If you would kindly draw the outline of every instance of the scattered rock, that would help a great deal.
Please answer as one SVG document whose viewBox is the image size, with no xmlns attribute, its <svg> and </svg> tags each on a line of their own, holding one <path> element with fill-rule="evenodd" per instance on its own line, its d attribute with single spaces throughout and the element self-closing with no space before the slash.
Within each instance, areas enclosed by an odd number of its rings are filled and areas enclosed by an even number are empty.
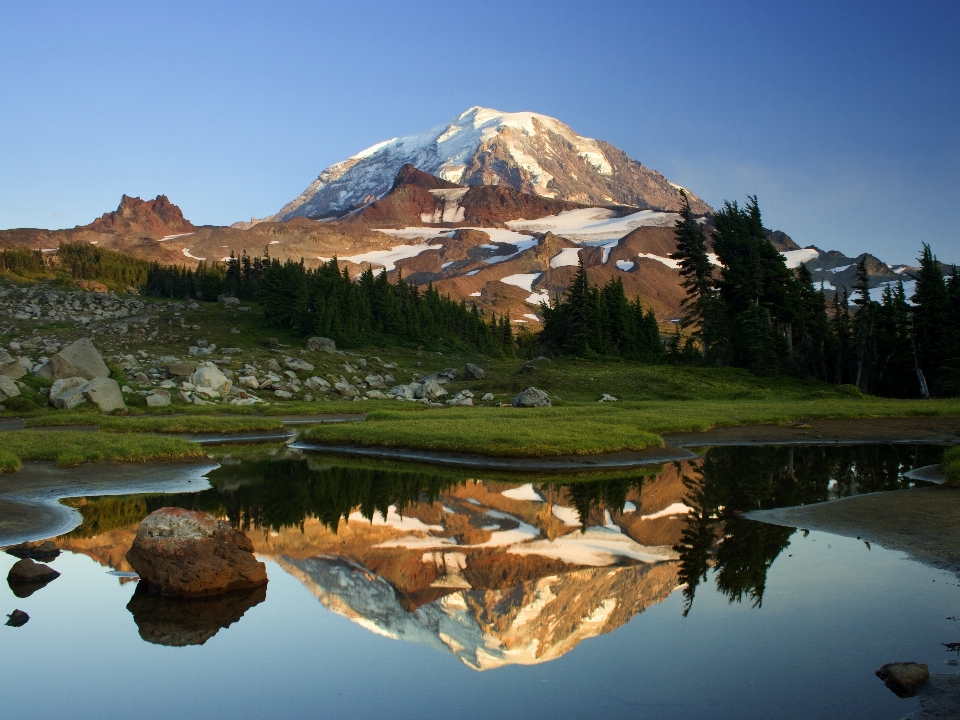
<svg viewBox="0 0 960 720">
<path fill-rule="evenodd" d="M 288 391 L 278 389 L 273 393 L 277 398 L 284 399 L 288 399 L 292 398 L 292 393 Z"/>
<path fill-rule="evenodd" d="M 8 573 L 7 580 L 10 585 L 22 584 L 46 583 L 58 577 L 60 573 L 46 565 L 38 563 L 30 558 L 23 558 L 13 565 Z"/>
<path fill-rule="evenodd" d="M 312 372 L 315 366 L 303 360 L 290 358 L 287 358 L 284 363 L 284 367 L 291 371 L 298 372 Z"/>
<path fill-rule="evenodd" d="M 389 396 L 381 391 L 376 389 L 365 391 L 364 395 L 368 398 L 373 399 L 389 399 Z"/>
<path fill-rule="evenodd" d="M 616 397 L 606 393 L 604 393 L 598 402 L 617 402 L 618 400 Z"/>
<path fill-rule="evenodd" d="M 473 398 L 474 396 L 472 392 L 468 390 L 462 390 L 451 398 L 446 401 L 447 406 L 474 406 Z"/>
<path fill-rule="evenodd" d="M 61 378 L 54 382 L 48 394 L 48 400 L 50 404 L 59 409 L 71 409 L 84 402 L 86 399 L 83 394 L 82 388 L 86 385 L 87 381 L 84 377 L 77 377 Z"/>
<path fill-rule="evenodd" d="M 233 297 L 222 297 L 221 302 L 226 307 L 239 307 L 241 302 L 239 298 Z"/>
<path fill-rule="evenodd" d="M 493 393 L 485 393 L 481 399 L 482 402 L 489 402 L 493 401 L 495 397 Z"/>
<path fill-rule="evenodd" d="M 343 397 L 355 397 L 359 396 L 359 390 L 342 378 L 334 384 L 334 390 Z"/>
<path fill-rule="evenodd" d="M 108 291 L 107 286 L 100 282 L 89 280 L 78 280 L 77 283 L 80 288 L 89 292 L 102 293 L 107 293 Z"/>
<path fill-rule="evenodd" d="M 47 540 L 39 543 L 34 543 L 26 542 L 6 548 L 5 552 L 19 558 L 44 559 L 51 559 L 57 557 L 61 552 L 52 541 Z"/>
<path fill-rule="evenodd" d="M 464 380 L 481 380 L 485 378 L 485 371 L 472 363 L 466 363 L 464 371 Z"/>
<path fill-rule="evenodd" d="M 167 395 L 159 393 L 155 393 L 147 396 L 146 401 L 147 406 L 152 408 L 169 406 L 171 403 L 171 398 Z"/>
<path fill-rule="evenodd" d="M 922 663 L 910 662 L 903 663 L 897 662 L 887 664 L 875 671 L 876 675 L 883 680 L 885 685 L 901 698 L 913 697 L 921 685 L 928 681 L 930 676 L 928 666 Z"/>
<path fill-rule="evenodd" d="M 306 348 L 308 351 L 315 352 L 321 352 L 336 353 L 336 347 L 335 342 L 331 339 L 323 337 L 313 337 L 307 340 Z"/>
<path fill-rule="evenodd" d="M 429 380 L 434 380 L 440 384 L 445 384 L 455 379 L 457 371 L 457 369 L 451 367 L 432 373 L 421 379 L 421 382 L 425 382 Z"/>
<path fill-rule="evenodd" d="M 238 378 L 238 384 L 244 387 L 251 389 L 258 389 L 260 386 L 260 384 L 256 377 L 252 375 L 243 375 Z"/>
<path fill-rule="evenodd" d="M 20 627 L 26 624 L 29 619 L 29 615 L 23 611 L 16 609 L 8 615 L 8 619 L 5 625 L 12 627 Z"/>
<path fill-rule="evenodd" d="M 266 361 L 265 366 L 267 370 L 276 373 L 282 372 L 282 369 L 276 359 L 272 358 Z"/>
<path fill-rule="evenodd" d="M 127 410 L 119 384 L 111 378 L 97 377 L 85 384 L 81 389 L 84 397 L 96 405 L 102 412 L 107 413 L 117 410 Z"/>
<path fill-rule="evenodd" d="M 313 391 L 325 390 L 329 390 L 331 387 L 330 383 L 326 380 L 317 376 L 312 376 L 305 381 L 304 386 Z"/>
<path fill-rule="evenodd" d="M 190 381 L 198 390 L 202 387 L 207 388 L 216 392 L 221 395 L 228 393 L 233 383 L 212 363 L 207 363 L 198 367 L 196 371 L 190 376 Z"/>
<path fill-rule="evenodd" d="M 542 407 L 551 406 L 552 403 L 547 393 L 534 387 L 529 387 L 516 396 L 513 402 L 513 407 Z"/>
<path fill-rule="evenodd" d="M 170 364 L 167 368 L 167 373 L 173 377 L 189 377 L 198 369 L 198 363 L 194 361 L 184 361 Z"/>
<path fill-rule="evenodd" d="M 435 400 L 443 396 L 447 395 L 447 392 L 437 380 L 433 378 L 427 378 L 420 386 L 416 393 L 416 398 L 419 399 Z"/>
<path fill-rule="evenodd" d="M 26 370 L 19 361 L 8 354 L 3 352 L 7 359 L 0 359 L 0 376 L 8 377 L 14 380 L 21 378 L 26 374 Z"/>
<path fill-rule="evenodd" d="M 520 367 L 519 372 L 523 374 L 535 373 L 537 369 L 535 365 L 529 363 L 525 363 Z"/>
<path fill-rule="evenodd" d="M 209 514 L 180 508 L 161 508 L 150 515 L 140 523 L 132 546 L 125 557 L 140 577 L 140 582 L 153 592 L 178 597 L 194 597 L 219 594 L 241 589 L 257 587 L 268 582 L 265 565 L 254 558 L 252 544 L 247 536 Z"/>
<path fill-rule="evenodd" d="M 12 377 L 5 375 L 0 375 L 0 395 L 4 396 L 0 398 L 0 402 L 8 398 L 19 396 L 21 393 L 15 381 Z"/>
<path fill-rule="evenodd" d="M 89 338 L 82 338 L 52 356 L 36 374 L 40 377 L 46 377 L 54 380 L 78 376 L 90 380 L 96 377 L 109 377 L 110 373 L 99 352 Z"/>
<path fill-rule="evenodd" d="M 421 388 L 419 383 L 412 383 L 407 385 L 401 384 L 395 386 L 388 391 L 388 395 L 409 400 L 415 400 L 417 391 Z"/>
</svg>

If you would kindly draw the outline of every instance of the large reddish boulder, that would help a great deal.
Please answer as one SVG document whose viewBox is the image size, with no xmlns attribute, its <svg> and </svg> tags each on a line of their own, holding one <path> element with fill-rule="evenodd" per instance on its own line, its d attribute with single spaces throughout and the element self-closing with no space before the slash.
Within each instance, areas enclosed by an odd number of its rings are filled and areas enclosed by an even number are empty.
<svg viewBox="0 0 960 720">
<path fill-rule="evenodd" d="M 161 508 L 140 522 L 133 545 L 126 555 L 127 560 L 140 577 L 140 582 L 153 592 L 176 597 L 194 597 L 215 595 L 240 589 L 258 587 L 268 582 L 265 565 L 254 557 L 252 544 L 247 536 L 207 513 L 175 508 Z"/>
</svg>

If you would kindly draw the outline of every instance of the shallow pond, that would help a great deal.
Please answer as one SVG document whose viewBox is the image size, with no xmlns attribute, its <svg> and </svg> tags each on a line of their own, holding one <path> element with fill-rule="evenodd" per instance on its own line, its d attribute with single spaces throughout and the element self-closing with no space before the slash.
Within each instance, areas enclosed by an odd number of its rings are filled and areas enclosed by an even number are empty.
<svg viewBox="0 0 960 720">
<path fill-rule="evenodd" d="M 550 476 L 456 471 L 419 465 L 375 463 L 282 451 L 270 459 L 237 451 L 206 476 L 213 487 L 197 492 L 78 498 L 66 502 L 81 514 L 83 523 L 55 540 L 63 552 L 52 564 L 62 576 L 25 598 L 0 587 L 0 610 L 24 609 L 31 617 L 23 627 L 0 627 L 0 685 L 6 717 L 145 718 L 381 717 L 730 718 L 899 718 L 911 711 L 914 701 L 898 699 L 873 676 L 873 669 L 898 658 L 929 663 L 933 672 L 949 671 L 944 646 L 960 634 L 960 589 L 956 578 L 858 540 L 752 522 L 738 516 L 742 510 L 808 503 L 911 485 L 902 473 L 939 461 L 940 447 L 867 444 L 855 447 L 726 447 L 702 451 L 700 459 L 624 472 Z M 139 592 L 124 558 L 140 518 L 165 504 L 207 510 L 246 530 L 269 572 L 267 589 L 202 601 L 176 601 Z M 3 574 L 17 559 L 0 553 Z"/>
</svg>

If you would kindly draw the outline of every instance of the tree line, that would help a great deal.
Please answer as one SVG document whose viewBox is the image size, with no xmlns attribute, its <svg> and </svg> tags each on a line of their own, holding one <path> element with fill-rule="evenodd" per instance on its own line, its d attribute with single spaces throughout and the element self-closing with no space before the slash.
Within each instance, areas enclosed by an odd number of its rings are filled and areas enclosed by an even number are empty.
<svg viewBox="0 0 960 720">
<path fill-rule="evenodd" d="M 947 280 L 929 245 L 923 244 L 915 291 L 908 304 L 902 280 L 895 286 L 886 285 L 880 301 L 871 299 L 865 257 L 858 264 L 858 280 L 851 298 L 843 289 L 828 303 L 823 292 L 814 287 L 811 274 L 803 264 L 792 271 L 765 234 L 756 197 L 749 198 L 745 206 L 727 202 L 713 219 L 712 248 L 718 264 L 711 262 L 707 234 L 685 200 L 676 229 L 677 249 L 670 257 L 677 261 L 684 290 L 680 326 L 690 332 L 677 356 L 686 362 L 746 368 L 758 374 L 789 374 L 841 384 L 850 384 L 865 392 L 904 397 L 950 396 L 960 391 L 960 278 L 955 267 Z"/>
<path fill-rule="evenodd" d="M 232 256 L 223 264 L 207 265 L 201 262 L 196 269 L 155 266 L 150 271 L 145 288 L 148 294 L 211 300 L 223 294 L 260 301 L 267 324 L 290 328 L 302 334 L 314 334 L 332 338 L 340 345 L 407 343 L 470 349 L 498 357 L 515 356 L 514 338 L 508 315 L 484 317 L 477 307 L 441 294 L 430 283 L 424 290 L 398 276 L 396 283 L 389 282 L 385 270 L 375 276 L 369 266 L 355 281 L 335 258 L 309 269 L 303 262 L 281 261 L 267 257 L 250 259 L 245 254 L 238 258 Z"/>
<path fill-rule="evenodd" d="M 147 261 L 131 257 L 122 253 L 97 247 L 88 243 L 61 243 L 56 253 L 45 253 L 39 250 L 31 250 L 24 248 L 11 248 L 0 251 L 0 269 L 11 274 L 26 277 L 51 277 L 66 280 L 87 280 L 99 282 L 117 289 L 136 288 L 144 283 L 153 264 Z"/>
</svg>

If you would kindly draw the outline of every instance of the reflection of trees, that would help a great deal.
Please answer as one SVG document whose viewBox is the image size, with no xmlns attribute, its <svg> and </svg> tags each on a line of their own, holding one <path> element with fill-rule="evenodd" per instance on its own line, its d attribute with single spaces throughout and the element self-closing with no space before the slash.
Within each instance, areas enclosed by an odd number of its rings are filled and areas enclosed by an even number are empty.
<svg viewBox="0 0 960 720">
<path fill-rule="evenodd" d="M 739 513 L 749 510 L 798 505 L 824 501 L 831 497 L 897 489 L 905 486 L 902 477 L 904 471 L 938 461 L 940 449 L 927 446 L 901 445 L 862 445 L 858 446 L 764 446 L 711 448 L 698 465 L 693 466 L 684 474 L 685 503 L 692 508 L 676 550 L 680 556 L 680 582 L 684 583 L 685 615 L 690 612 L 698 584 L 705 580 L 711 566 L 715 570 L 717 588 L 733 602 L 747 598 L 758 608 L 762 603 L 767 572 L 775 559 L 788 544 L 794 530 L 743 519 Z"/>
<path fill-rule="evenodd" d="M 606 480 L 598 479 L 584 482 L 566 483 L 557 486 L 564 489 L 578 513 L 584 531 L 587 527 L 591 513 L 594 508 L 604 508 L 618 511 L 622 511 L 631 489 L 641 487 L 644 480 L 644 474 L 633 477 L 626 477 Z"/>
</svg>

